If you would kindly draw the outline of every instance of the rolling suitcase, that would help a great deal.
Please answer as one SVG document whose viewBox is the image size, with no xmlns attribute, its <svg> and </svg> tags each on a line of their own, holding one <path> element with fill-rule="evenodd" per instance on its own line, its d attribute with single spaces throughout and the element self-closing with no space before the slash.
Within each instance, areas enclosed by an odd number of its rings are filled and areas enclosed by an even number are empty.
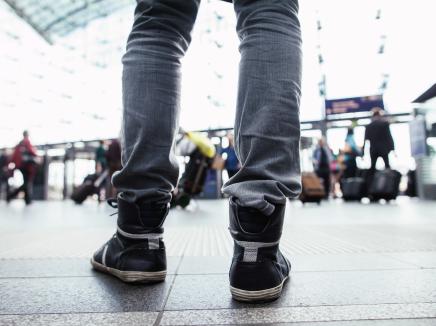
<svg viewBox="0 0 436 326">
<path fill-rule="evenodd" d="M 77 204 L 82 204 L 87 198 L 87 197 L 92 195 L 98 192 L 98 190 L 109 173 L 106 169 L 101 175 L 91 174 L 85 177 L 84 181 L 81 185 L 77 187 L 71 196 L 71 199 Z"/>
<path fill-rule="evenodd" d="M 310 172 L 306 172 L 302 174 L 302 191 L 299 198 L 302 203 L 313 202 L 320 203 L 323 198 L 325 198 L 325 191 L 321 181 L 319 177 L 314 173 Z"/>
<path fill-rule="evenodd" d="M 408 178 L 406 193 L 405 194 L 410 197 L 416 197 L 417 195 L 417 188 L 416 175 L 416 171 L 414 170 L 409 170 L 407 174 L 407 178 Z"/>
<path fill-rule="evenodd" d="M 397 170 L 385 169 L 387 170 L 376 171 L 372 179 L 369 189 L 369 196 L 371 200 L 376 201 L 381 199 L 390 200 L 394 200 L 398 196 L 399 190 L 399 186 L 401 179 L 401 175 Z"/>
<path fill-rule="evenodd" d="M 196 195 L 202 192 L 204 184 L 206 177 L 207 170 L 210 164 L 210 160 L 206 156 L 202 155 L 199 151 L 195 151 L 190 157 L 190 160 L 187 165 L 184 173 L 180 181 L 180 183 L 184 192 L 191 195 Z"/>
<path fill-rule="evenodd" d="M 85 201 L 87 197 L 95 193 L 97 191 L 96 190 L 94 186 L 94 182 L 97 178 L 97 174 L 91 174 L 87 176 L 86 176 L 82 184 L 77 187 L 73 192 L 71 196 L 71 199 L 77 204 L 81 204 Z"/>
<path fill-rule="evenodd" d="M 184 208 L 188 206 L 192 197 L 192 196 L 200 194 L 203 190 L 207 172 L 209 167 L 211 163 L 211 159 L 203 155 L 199 150 L 195 150 L 190 156 L 190 159 L 182 176 L 179 182 L 179 185 L 177 189 L 172 195 L 172 199 L 170 205 L 171 207 L 180 206 Z"/>
<path fill-rule="evenodd" d="M 366 184 L 365 179 L 359 177 L 356 177 L 352 178 L 347 178 L 341 181 L 341 188 L 343 196 L 344 201 L 359 201 L 364 197 L 366 196 Z"/>
</svg>

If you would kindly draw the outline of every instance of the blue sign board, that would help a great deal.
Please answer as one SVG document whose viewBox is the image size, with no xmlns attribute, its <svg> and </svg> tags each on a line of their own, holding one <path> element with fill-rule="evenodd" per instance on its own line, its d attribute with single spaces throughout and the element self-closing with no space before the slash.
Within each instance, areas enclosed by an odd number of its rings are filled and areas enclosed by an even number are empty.
<svg viewBox="0 0 436 326">
<path fill-rule="evenodd" d="M 359 112 L 368 112 L 372 110 L 377 108 L 384 109 L 383 95 L 374 95 L 372 96 L 359 97 L 328 100 L 325 101 L 326 116 L 338 114 L 347 114 Z"/>
</svg>

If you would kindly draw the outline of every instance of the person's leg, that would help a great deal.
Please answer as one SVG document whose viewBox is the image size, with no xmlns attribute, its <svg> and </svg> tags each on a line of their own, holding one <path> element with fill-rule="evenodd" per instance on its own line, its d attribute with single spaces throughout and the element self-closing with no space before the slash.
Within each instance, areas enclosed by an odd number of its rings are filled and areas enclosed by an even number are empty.
<svg viewBox="0 0 436 326">
<path fill-rule="evenodd" d="M 357 175 L 358 170 L 356 161 L 354 158 L 353 161 L 350 167 L 350 177 L 356 177 Z"/>
<path fill-rule="evenodd" d="M 342 178 L 345 179 L 352 177 L 352 170 L 351 166 L 347 165 L 346 165 L 345 169 L 343 171 Z"/>
<path fill-rule="evenodd" d="M 9 179 L 5 178 L 4 179 L 2 182 L 1 189 L 2 187 L 1 192 L 2 193 L 1 198 L 7 200 L 8 192 L 9 194 L 8 184 L 8 180 Z"/>
<path fill-rule="evenodd" d="M 242 167 L 238 174 L 223 186 L 224 193 L 237 199 L 237 203 L 245 207 L 253 207 L 268 215 L 274 211 L 275 204 L 285 204 L 287 197 L 297 197 L 300 191 L 299 143 L 300 135 L 299 112 L 301 73 L 301 41 L 299 21 L 297 16 L 298 8 L 297 0 L 233 0 L 238 21 L 237 30 L 241 42 L 240 47 L 241 58 L 239 74 L 239 85 L 235 126 L 235 149 Z"/>
<path fill-rule="evenodd" d="M 27 168 L 20 169 L 20 170 L 23 176 L 23 185 L 24 199 L 26 204 L 30 204 L 32 200 L 32 192 L 33 188 L 32 185 L 33 179 L 30 172 Z"/>
<path fill-rule="evenodd" d="M 17 188 L 7 192 L 7 200 L 8 202 L 16 198 L 19 194 L 21 192 L 25 190 L 25 178 L 23 173 L 20 169 L 21 174 L 22 172 L 23 180 L 23 184 Z"/>
<path fill-rule="evenodd" d="M 230 231 L 234 241 L 234 255 L 229 275 L 231 293 L 235 299 L 245 301 L 259 301 L 275 299 L 279 297 L 290 270 L 290 264 L 279 251 L 278 246 L 283 225 L 286 197 L 297 197 L 300 191 L 299 142 L 300 136 L 299 113 L 301 70 L 301 41 L 297 0 L 233 0 L 237 18 L 237 31 L 241 42 L 240 47 L 241 58 L 239 77 L 239 86 L 235 127 L 235 148 L 242 168 L 223 188 L 224 193 L 230 197 Z"/>
<path fill-rule="evenodd" d="M 330 189 L 330 174 L 328 171 L 322 170 L 318 170 L 316 173 L 319 178 L 321 179 L 322 185 L 324 189 L 325 193 L 325 197 L 328 198 Z"/>
<path fill-rule="evenodd" d="M 324 186 L 326 193 L 325 198 L 329 198 L 330 193 L 331 189 L 331 175 L 330 171 L 326 170 L 323 174 L 324 182 Z"/>
<path fill-rule="evenodd" d="M 6 177 L 5 181 L 6 189 L 5 187 L 6 191 L 5 189 L 6 201 L 8 196 L 8 195 L 10 191 L 9 178 L 10 177 Z"/>
<path fill-rule="evenodd" d="M 123 58 L 123 122 L 121 134 L 122 148 L 122 169 L 113 175 L 113 184 L 127 202 L 134 202 L 139 199 L 149 202 L 169 203 L 170 193 L 176 185 L 179 171 L 174 151 L 174 138 L 178 129 L 181 83 L 181 60 L 185 53 L 191 40 L 191 32 L 197 13 L 200 0 L 141 0 L 136 7 L 134 24 L 127 43 L 127 51 Z"/>
<path fill-rule="evenodd" d="M 152 282 L 164 280 L 166 275 L 166 258 L 162 226 L 168 211 L 171 192 L 177 184 L 178 168 L 174 150 L 174 140 L 178 127 L 181 73 L 181 60 L 187 49 L 191 39 L 190 35 L 197 13 L 200 0 L 140 0 L 136 8 L 134 24 L 127 43 L 127 51 L 123 58 L 123 120 L 121 137 L 122 147 L 122 169 L 113 176 L 113 184 L 120 192 L 117 198 L 118 216 L 116 234 L 95 253 L 91 261 L 94 268 L 114 275 L 126 282 Z"/>
<path fill-rule="evenodd" d="M 370 169 L 371 171 L 375 171 L 376 170 L 376 166 L 377 160 L 379 156 L 375 151 L 370 151 L 371 166 Z"/>
<path fill-rule="evenodd" d="M 385 153 L 380 155 L 381 156 L 383 161 L 384 161 L 385 167 L 385 169 L 390 169 L 389 155 L 388 153 Z"/>
</svg>

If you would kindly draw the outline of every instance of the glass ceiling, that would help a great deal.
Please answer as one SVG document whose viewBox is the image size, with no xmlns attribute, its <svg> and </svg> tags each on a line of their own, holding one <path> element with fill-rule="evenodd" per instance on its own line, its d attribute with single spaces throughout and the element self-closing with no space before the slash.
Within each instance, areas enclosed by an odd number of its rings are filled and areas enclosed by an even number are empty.
<svg viewBox="0 0 436 326">
<path fill-rule="evenodd" d="M 36 0 L 4 0 L 14 11 L 17 15 L 23 19 L 39 33 L 47 41 L 52 42 L 58 38 L 63 37 L 80 28 L 84 28 L 90 22 L 98 18 L 105 17 L 127 6 L 132 4 L 132 0 Z"/>
</svg>

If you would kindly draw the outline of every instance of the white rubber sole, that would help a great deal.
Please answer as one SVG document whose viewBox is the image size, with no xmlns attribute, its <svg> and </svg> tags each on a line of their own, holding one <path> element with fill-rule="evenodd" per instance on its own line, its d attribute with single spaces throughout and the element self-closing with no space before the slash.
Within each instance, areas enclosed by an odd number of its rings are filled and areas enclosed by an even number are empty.
<svg viewBox="0 0 436 326">
<path fill-rule="evenodd" d="M 249 291 L 240 289 L 230 286 L 230 291 L 234 299 L 238 301 L 247 302 L 258 302 L 271 301 L 276 299 L 280 297 L 283 287 L 288 278 L 286 277 L 281 284 L 273 288 L 263 290 L 253 291 Z"/>
<path fill-rule="evenodd" d="M 91 257 L 91 264 L 93 268 L 97 270 L 105 273 L 110 274 L 118 278 L 124 282 L 131 283 L 151 283 L 164 281 L 166 277 L 167 271 L 148 272 L 134 271 L 123 271 L 108 267 L 101 264 L 97 262 Z"/>
</svg>

